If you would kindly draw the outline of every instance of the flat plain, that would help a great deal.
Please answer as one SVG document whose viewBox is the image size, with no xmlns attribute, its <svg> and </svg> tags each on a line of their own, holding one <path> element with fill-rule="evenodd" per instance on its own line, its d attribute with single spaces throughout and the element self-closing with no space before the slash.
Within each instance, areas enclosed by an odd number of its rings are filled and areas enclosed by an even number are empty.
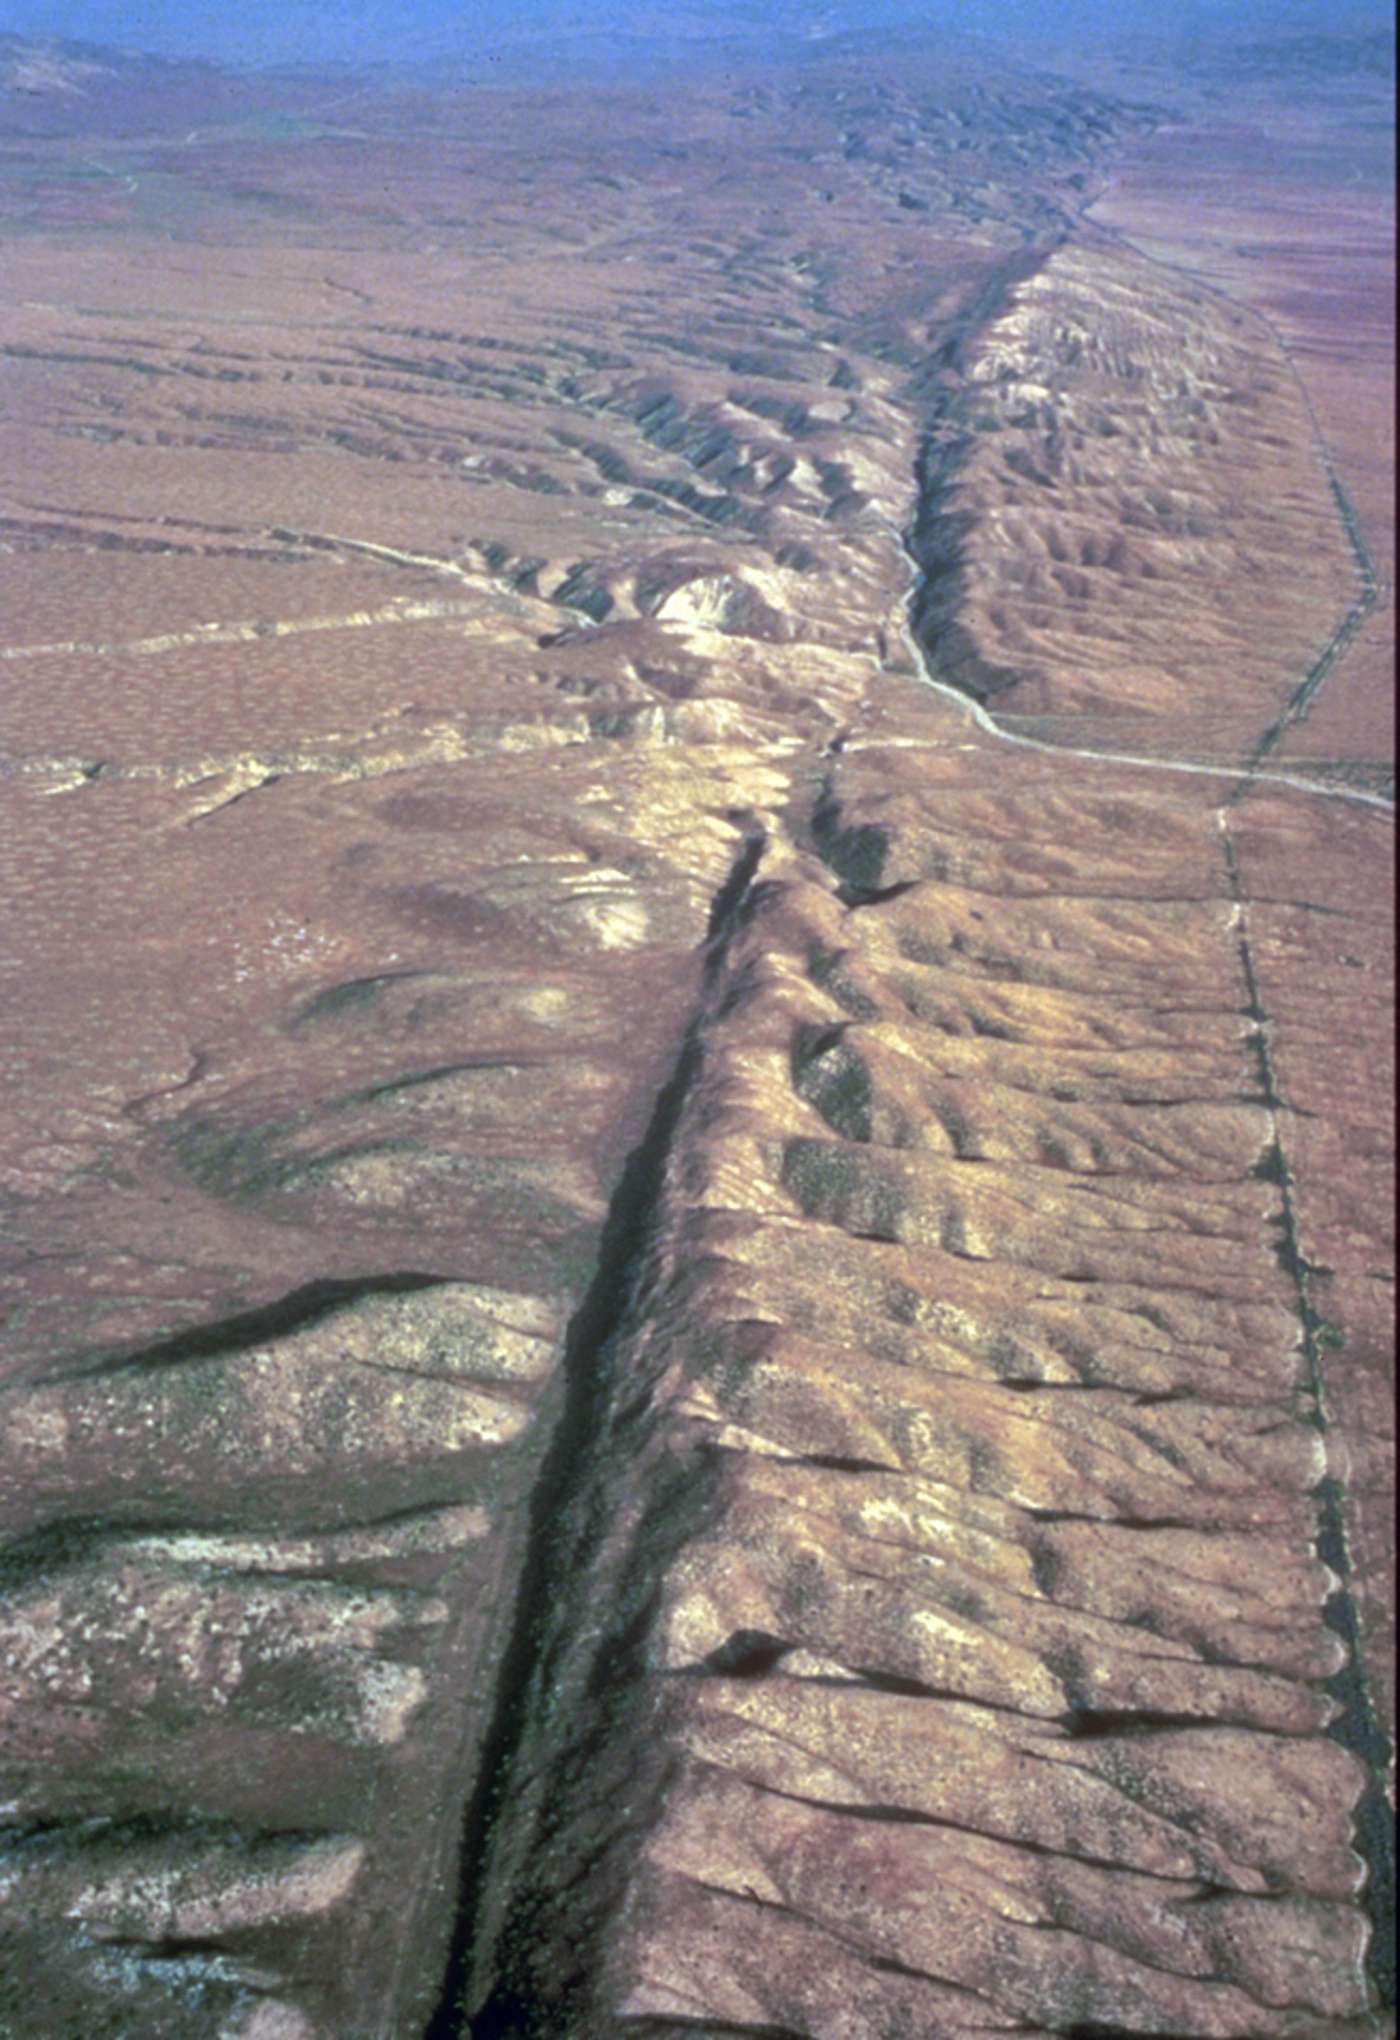
<svg viewBox="0 0 1400 2040">
<path fill-rule="evenodd" d="M 225 71 L 1 43 L 0 840 L 6 867 L 0 1545 L 5 2040 L 682 2040 L 971 2040 L 971 2035 L 1327 2040 L 1394 2033 L 1389 1308 L 1392 744 L 1386 195 L 1376 176 L 1388 80 L 1342 36 L 1239 73 L 1062 75 L 969 45 L 845 48 L 646 81 L 480 89 Z"/>
</svg>

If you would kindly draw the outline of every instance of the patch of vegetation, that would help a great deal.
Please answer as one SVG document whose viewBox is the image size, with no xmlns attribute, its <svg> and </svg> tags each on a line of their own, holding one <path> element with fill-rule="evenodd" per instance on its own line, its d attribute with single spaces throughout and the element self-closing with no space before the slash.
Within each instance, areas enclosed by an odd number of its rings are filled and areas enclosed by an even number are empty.
<svg viewBox="0 0 1400 2040">
<path fill-rule="evenodd" d="M 792 1075 L 794 1088 L 845 1139 L 866 1143 L 872 1139 L 872 1087 L 868 1068 L 857 1052 L 836 1033 L 823 1029 L 800 1029 L 792 1048 Z"/>
</svg>

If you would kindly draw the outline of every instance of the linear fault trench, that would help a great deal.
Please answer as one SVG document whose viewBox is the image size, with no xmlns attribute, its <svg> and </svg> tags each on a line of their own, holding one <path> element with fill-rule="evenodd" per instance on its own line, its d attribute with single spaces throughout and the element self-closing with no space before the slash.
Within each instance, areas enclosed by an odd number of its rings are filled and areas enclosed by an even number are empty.
<svg viewBox="0 0 1400 2040">
<path fill-rule="evenodd" d="M 562 1550 L 552 1525 L 565 1499 L 591 1489 L 603 1440 L 609 1355 L 638 1279 L 647 1210 L 654 1198 L 705 1018 L 703 1001 L 671 1083 L 663 1093 L 650 1135 L 634 1157 L 626 1190 L 615 1207 L 609 1253 L 604 1255 L 592 1303 L 575 1328 L 570 1385 L 572 1419 L 562 1426 L 553 1449 L 554 1478 L 542 1485 L 530 1573 L 519 1601 L 513 1663 L 499 1690 L 499 1714 L 476 1803 L 468 1819 L 465 1885 L 453 1955 L 428 2040 L 458 2040 L 467 2027 L 481 2040 L 532 2031 L 529 2008 L 499 1975 L 475 2019 L 471 2015 L 471 1971 L 488 1959 L 494 1937 L 486 1926 L 496 1905 L 512 1905 L 512 1877 L 492 1896 L 501 1868 L 491 1863 L 492 1829 L 518 1757 L 524 1720 L 549 1671 L 537 1629 L 537 1609 L 552 1579 L 555 1589 L 575 1570 L 577 1559 Z M 1349 1647 L 1351 1664 L 1332 1684 L 1342 1711 L 1335 1736 L 1367 1763 L 1368 1786 L 1357 1812 L 1356 1843 L 1371 1867 L 1369 1904 L 1374 1926 L 1369 1961 L 1378 1996 L 1384 1998 L 1383 1914 L 1393 1883 L 1392 1859 L 1376 1846 L 1374 1827 L 1380 1729 L 1361 1675 L 1359 1621 L 1351 1588 L 1348 1556 L 1342 1548 L 1338 1588 L 1328 1603 L 1327 1622 Z M 1221 777 L 1244 784 L 1261 777 L 1307 792 L 1353 799 L 1389 812 L 1389 804 L 1377 797 L 1259 772 L 1257 766 L 1211 767 L 1184 761 L 1126 758 L 1046 743 L 1003 730 L 978 702 L 934 678 L 906 607 L 900 630 L 916 669 L 943 698 L 956 703 L 990 734 L 1032 749 L 1145 768 Z M 708 949 L 707 987 L 752 884 L 764 844 L 754 836 L 716 907 Z M 1318 1544 L 1335 1553 L 1342 1535 L 1338 1499 L 1325 1481 L 1318 1491 Z M 886 521 L 910 563 L 906 604 L 911 604 L 922 575 L 907 538 Z M 1315 1325 L 1307 1331 L 1312 1378 L 1322 1391 Z M 1269 1083 L 1270 1111 L 1278 1147 L 1277 1100 Z M 1285 1183 L 1285 1212 L 1291 1213 L 1289 1186 Z"/>
<path fill-rule="evenodd" d="M 566 1333 L 562 1407 L 530 1504 L 531 1528 L 491 1722 L 484 1745 L 477 1783 L 461 1819 L 461 1898 L 438 2001 L 423 2040 L 527 2040 L 532 2012 L 489 1968 L 518 1893 L 511 1869 L 503 1877 L 493 1856 L 511 1792 L 519 1783 L 519 1761 L 532 1713 L 549 1687 L 560 1643 L 543 1611 L 567 1598 L 572 1583 L 585 1576 L 602 1491 L 601 1477 L 622 1386 L 616 1369 L 622 1333 L 641 1291 L 652 1239 L 652 1216 L 659 1202 L 680 1119 L 701 1065 L 704 1033 L 720 994 L 728 948 L 744 923 L 770 837 L 753 815 L 730 870 L 711 900 L 699 998 L 667 1081 L 656 1096 L 649 1125 L 626 1163 L 603 1230 L 595 1273 Z M 490 1995 L 474 2008 L 471 1995 L 484 1978 Z"/>
<path fill-rule="evenodd" d="M 884 527 L 899 540 L 908 569 L 899 637 L 924 684 L 969 715 L 980 730 L 1009 744 L 1046 754 L 1091 760 L 1145 770 L 1223 778 L 1242 783 L 1239 793 L 1249 784 L 1266 782 L 1311 795 L 1360 803 L 1394 817 L 1394 802 L 1379 795 L 1259 769 L 1253 760 L 1234 767 L 1119 753 L 1059 744 L 1007 730 L 976 696 L 936 678 L 928 654 L 913 628 L 910 612 L 924 581 L 924 571 L 912 550 L 912 535 L 883 518 Z M 1334 667 L 1340 652 L 1359 626 L 1352 621 L 1360 610 L 1363 618 L 1377 599 L 1373 591 L 1368 602 L 1358 598 L 1331 636 L 1325 649 L 1292 699 L 1289 713 L 1273 727 L 1274 740 L 1301 709 L 1293 711 L 1305 687 L 1309 690 L 1300 707 L 1308 706 Z M 1264 756 L 1269 745 L 1260 748 L 1257 757 Z"/>
<path fill-rule="evenodd" d="M 1363 1622 L 1354 1586 L 1355 1570 L 1340 1479 L 1329 1470 L 1313 1492 L 1317 1510 L 1316 1550 L 1338 1581 L 1326 1600 L 1322 1618 L 1346 1649 L 1347 1661 L 1325 1684 L 1339 1711 L 1325 1733 L 1359 1760 L 1366 1780 L 1354 1814 L 1354 1848 L 1368 1870 L 1362 1901 L 1372 1926 L 1366 1960 L 1379 2005 L 1387 2008 L 1395 1998 L 1395 1955 L 1393 1936 L 1396 1888 L 1395 1836 L 1385 1785 L 1394 1750 L 1375 1704 L 1363 1654 Z M 1229 895 L 1237 917 L 1238 949 L 1261 1086 L 1269 1118 L 1273 1167 L 1279 1190 L 1280 1257 L 1295 1287 L 1310 1407 L 1306 1418 L 1325 1442 L 1334 1428 L 1324 1353 L 1330 1330 L 1311 1295 L 1316 1270 L 1303 1252 L 1295 1182 L 1283 1136 L 1283 1115 L 1289 1108 L 1281 1090 L 1273 1050 L 1271 1018 L 1263 1003 L 1249 919 L 1249 901 L 1231 828 L 1229 802 L 1217 811 Z"/>
<path fill-rule="evenodd" d="M 1247 921 L 1248 903 L 1229 825 L 1229 812 L 1255 783 L 1264 782 L 1315 795 L 1349 800 L 1394 816 L 1393 802 L 1361 790 L 1333 787 L 1260 768 L 1289 726 L 1302 719 L 1379 600 L 1380 582 L 1355 509 L 1332 462 L 1308 391 L 1287 346 L 1270 321 L 1259 315 L 1289 363 L 1312 424 L 1315 447 L 1357 567 L 1360 588 L 1275 722 L 1265 731 L 1249 760 L 1237 768 L 1119 754 L 1056 744 L 1007 731 L 978 699 L 937 679 L 912 620 L 925 576 L 913 547 L 913 530 L 896 532 L 909 567 L 899 634 L 917 672 L 940 696 L 960 704 L 986 733 L 1024 748 L 1141 769 L 1225 778 L 1236 782 L 1218 816 L 1231 898 L 1240 916 L 1240 951 L 1279 1172 L 1285 1247 L 1297 1290 L 1304 1348 L 1317 1427 L 1324 1438 L 1331 1429 L 1319 1318 L 1309 1293 L 1309 1266 L 1301 1251 L 1293 1184 L 1283 1144 L 1280 1117 L 1283 1106 L 1273 1067 L 1268 1018 L 1260 1002 Z M 1339 1578 L 1323 1618 L 1347 1648 L 1348 1664 L 1327 1684 L 1340 1710 L 1328 1733 L 1362 1762 L 1367 1782 L 1355 1812 L 1355 1848 L 1368 1870 L 1364 1905 L 1372 1925 L 1366 1964 L 1380 2006 L 1394 2004 L 1395 1983 L 1393 1924 L 1396 1884 L 1395 1844 L 1385 1782 L 1393 1751 L 1365 1676 L 1361 1618 L 1353 1586 L 1354 1570 L 1339 1483 L 1329 1474 L 1317 1488 L 1318 1548 Z"/>
<path fill-rule="evenodd" d="M 1237 767 L 1113 752 L 1054 743 L 1007 730 L 976 696 L 937 679 L 910 620 L 925 574 L 912 548 L 912 534 L 880 514 L 878 524 L 897 540 L 906 562 L 907 577 L 901 600 L 900 638 L 916 670 L 931 689 L 972 717 L 978 729 L 1007 743 L 1042 753 L 1099 761 L 1139 769 L 1224 778 L 1239 782 L 1232 798 L 1238 800 L 1250 782 L 1266 782 L 1320 797 L 1351 801 L 1394 816 L 1394 803 L 1383 796 L 1260 769 L 1261 763 L 1293 722 L 1301 720 L 1379 599 L 1380 585 L 1354 509 L 1319 438 L 1319 454 L 1359 571 L 1362 587 L 1275 723 L 1264 733 L 1251 760 Z M 420 600 L 387 604 L 375 610 L 278 622 L 271 631 L 262 620 L 217 624 L 120 643 L 76 642 L 0 648 L 0 659 L 11 660 L 59 653 L 148 654 L 205 643 L 252 640 L 268 636 L 433 620 L 474 613 L 475 603 Z M 327 550 L 349 550 L 398 564 L 420 567 L 480 587 L 484 580 L 455 562 L 358 539 L 296 532 L 277 526 L 272 536 L 302 541 Z"/>
<path fill-rule="evenodd" d="M 1316 456 L 1326 479 L 1357 568 L 1360 589 L 1287 704 L 1281 716 L 1265 731 L 1250 761 L 1250 775 L 1315 792 L 1328 792 L 1393 809 L 1393 804 L 1376 797 L 1333 789 L 1275 774 L 1254 771 L 1292 724 L 1303 719 L 1324 682 L 1377 604 L 1384 589 L 1354 505 L 1340 477 L 1310 391 L 1288 337 L 1268 314 L 1233 297 L 1201 272 L 1150 253 L 1121 230 L 1092 221 L 1092 227 L 1157 269 L 1182 277 L 1214 299 L 1252 318 L 1269 334 L 1289 370 L 1309 420 Z M 1079 211 L 1085 221 L 1094 200 Z M 1231 798 L 1237 800 L 1245 789 L 1241 786 Z"/>
<path fill-rule="evenodd" d="M 1265 731 L 1249 761 L 1236 768 L 1143 757 L 1060 745 L 1005 730 L 978 699 L 935 678 L 929 655 L 913 626 L 914 608 L 925 578 L 909 532 L 897 532 L 910 571 L 899 635 L 919 674 L 939 695 L 964 707 L 982 731 L 1023 748 L 1137 768 L 1231 779 L 1236 784 L 1218 815 L 1231 900 L 1240 914 L 1240 951 L 1279 1171 L 1285 1249 L 1295 1282 L 1317 1429 L 1326 1437 L 1330 1427 L 1320 1319 L 1309 1293 L 1310 1267 L 1301 1251 L 1293 1183 L 1282 1139 L 1280 1116 L 1285 1104 L 1277 1090 L 1267 1016 L 1261 1005 L 1248 928 L 1248 903 L 1229 825 L 1229 812 L 1257 782 L 1268 782 L 1300 792 L 1353 801 L 1394 817 L 1393 801 L 1354 789 L 1336 788 L 1259 768 L 1291 723 L 1301 720 L 1380 598 L 1380 583 L 1354 507 L 1331 461 L 1308 391 L 1286 346 L 1270 321 L 1259 316 L 1289 362 L 1312 424 L 1316 448 L 1358 569 L 1360 589 L 1275 722 Z M 1348 1649 L 1348 1664 L 1327 1683 L 1340 1711 L 1328 1733 L 1362 1762 L 1367 1781 L 1355 1815 L 1355 1850 L 1367 1866 L 1366 1909 L 1372 1925 L 1366 1964 L 1381 2007 L 1393 2004 L 1395 1989 L 1394 1913 L 1396 1874 L 1394 1834 L 1385 1784 L 1394 1749 L 1377 1712 L 1365 1673 L 1361 1619 L 1353 1586 L 1354 1567 L 1338 1481 L 1329 1474 L 1317 1488 L 1318 1548 L 1339 1578 L 1323 1617 Z"/>
<path fill-rule="evenodd" d="M 879 523 L 899 542 L 909 573 L 902 596 L 901 641 L 925 684 L 972 719 L 980 730 L 1006 743 L 1034 751 L 1155 771 L 1224 778 L 1241 782 L 1236 799 L 1246 783 L 1265 782 L 1320 797 L 1352 801 L 1394 815 L 1394 803 L 1383 796 L 1259 769 L 1257 761 L 1230 767 L 1057 744 L 1007 730 L 975 696 L 937 679 L 910 622 L 908 610 L 922 583 L 923 571 L 912 551 L 910 535 L 882 516 Z M 12 660 L 63 653 L 146 655 L 203 644 L 246 641 L 301 633 L 433 621 L 476 613 L 476 603 L 421 600 L 384 605 L 378 610 L 278 621 L 271 631 L 259 619 L 207 626 L 125 642 L 74 642 L 0 648 L 0 659 Z M 1377 600 L 1377 585 L 1372 579 L 1339 623 L 1278 722 L 1265 734 L 1255 755 L 1260 760 L 1311 703 Z M 453 563 L 414 555 L 411 562 L 468 579 Z M 366 541 L 344 541 L 347 547 L 384 557 L 410 558 Z"/>
<path fill-rule="evenodd" d="M 1185 277 L 1219 301 L 1256 319 L 1268 332 L 1287 363 L 1307 413 L 1317 455 L 1356 565 L 1360 589 L 1275 722 L 1264 732 L 1251 759 L 1237 767 L 1112 752 L 1054 743 L 1007 730 L 975 695 L 936 679 L 929 657 L 912 626 L 913 608 L 926 576 L 913 547 L 913 533 L 882 517 L 881 523 L 899 542 L 908 567 L 900 635 L 918 673 L 938 694 L 969 712 L 979 729 L 1007 743 L 1044 753 L 1096 760 L 1134 768 L 1238 780 L 1232 799 L 1237 801 L 1252 782 L 1267 782 L 1312 795 L 1351 801 L 1394 816 L 1394 801 L 1383 796 L 1260 769 L 1262 762 L 1293 723 L 1303 718 L 1380 598 L 1383 589 L 1355 509 L 1336 470 L 1309 391 L 1284 336 L 1266 315 L 1238 302 L 1189 269 L 1148 254 L 1122 232 L 1094 223 L 1094 229 L 1158 269 Z M 1068 245 L 1073 236 L 1066 234 L 1058 246 Z M 1080 208 L 1080 218 L 1087 217 L 1088 205 Z"/>
</svg>

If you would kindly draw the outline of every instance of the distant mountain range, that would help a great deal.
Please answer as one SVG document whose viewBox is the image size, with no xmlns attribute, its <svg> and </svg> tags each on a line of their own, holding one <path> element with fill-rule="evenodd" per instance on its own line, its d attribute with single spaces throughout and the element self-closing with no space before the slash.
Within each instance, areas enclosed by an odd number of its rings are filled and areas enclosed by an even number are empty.
<svg viewBox="0 0 1400 2040">
<path fill-rule="evenodd" d="M 1029 0 L 972 0 L 958 8 L 909 0 L 836 0 L 813 7 L 796 0 L 697 0 L 665 11 L 611 0 L 486 0 L 447 11 L 438 0 L 348 0 L 339 9 L 310 9 L 303 0 L 250 0 L 226 20 L 193 17 L 156 0 L 140 11 L 139 28 L 163 54 L 149 54 L 126 46 L 134 18 L 101 0 L 77 0 L 44 11 L 60 25 L 90 23 L 102 39 L 0 33 L 0 106 L 10 130 L 54 132 L 89 123 L 98 102 L 123 125 L 156 131 L 295 104 L 310 84 L 508 85 L 721 68 L 787 68 L 907 46 L 1045 63 L 1058 47 L 1070 55 L 1102 13 L 1097 0 L 1031 5 Z M 1289 5 L 1179 8 L 1167 29 L 1126 3 L 1107 22 L 1114 44 L 1136 39 L 1186 71 L 1228 60 L 1246 76 L 1349 70 L 1394 72 L 1394 26 L 1365 16 L 1327 18 L 1308 0 Z"/>
<path fill-rule="evenodd" d="M 177 132 L 300 107 L 312 87 L 319 96 L 345 72 L 327 65 L 312 72 L 290 69 L 254 72 L 215 62 L 155 56 L 101 44 L 0 34 L 0 135 L 39 138 L 98 131 L 111 136 Z"/>
</svg>

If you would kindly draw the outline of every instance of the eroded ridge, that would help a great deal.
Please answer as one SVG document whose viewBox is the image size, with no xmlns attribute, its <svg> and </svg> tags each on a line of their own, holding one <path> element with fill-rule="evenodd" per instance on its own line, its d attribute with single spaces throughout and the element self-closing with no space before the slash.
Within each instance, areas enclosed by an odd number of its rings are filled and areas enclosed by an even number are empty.
<svg viewBox="0 0 1400 2040">
<path fill-rule="evenodd" d="M 936 676 L 987 702 L 1007 730 L 1067 745 L 1215 763 L 1260 762 L 1287 720 L 1303 714 L 1375 596 L 1364 547 L 1358 551 L 1297 375 L 1268 324 L 1201 285 L 1126 248 L 1072 241 L 1010 287 L 1002 311 L 968 342 L 926 453 L 922 514 L 912 542 L 925 576 L 915 619 Z"/>
<path fill-rule="evenodd" d="M 121 2031 L 181 2040 L 208 2033 L 315 2040 L 419 2031 L 429 2012 L 454 1912 L 459 1803 L 476 1778 L 523 1555 L 527 1503 L 558 1416 L 561 1356 L 635 1118 L 689 1013 L 689 963 L 753 825 L 727 818 L 740 785 L 760 802 L 784 782 L 752 757 L 657 759 L 655 772 L 607 745 L 636 802 L 621 869 L 594 837 L 597 762 L 578 760 L 553 788 L 557 852 L 537 804 L 530 863 L 468 859 L 454 802 L 482 824 L 486 789 L 419 787 L 411 907 L 432 931 L 495 917 L 495 962 L 332 972 L 316 991 L 278 991 L 276 1032 L 241 1057 L 227 1038 L 101 1127 L 105 1154 L 122 1157 L 126 1238 L 87 1246 L 88 1303 L 75 1241 L 51 1300 L 32 1261 L 0 1417 L 5 1818 L 0 1854 L 8 1901 L 0 2021 L 7 2036 Z M 208 1306 L 240 1286 L 211 1259 L 211 1240 L 239 1259 L 245 1297 L 312 1259 L 316 1278 L 219 1316 Z M 55 1208 L 36 1155 L 11 1197 L 17 1220 Z M 163 1313 L 181 1329 L 152 1340 L 115 1339 L 123 1267 L 130 1323 Z M 493 798 L 521 813 L 520 784 L 492 761 Z M 667 968 L 642 1017 L 625 1018 L 660 955 Z M 635 860 L 654 841 L 645 883 Z"/>
<path fill-rule="evenodd" d="M 1230 899 L 1209 808 L 1185 795 L 1100 790 L 1039 758 L 933 764 L 874 747 L 836 765 L 815 821 L 815 851 L 767 860 L 713 990 L 700 1058 L 668 1163 L 656 1237 L 613 1359 L 615 1399 L 592 1483 L 575 1505 L 577 1591 L 557 1614 L 500 1846 L 519 1880 L 483 2030 L 553 2033 L 1157 2033 L 1257 2037 L 1374 2029 L 1353 1819 L 1365 1768 L 1328 1734 L 1345 1647 L 1323 1616 L 1339 1580 L 1317 1554 L 1317 1491 L 1326 1474 L 1292 1279 L 1274 1249 L 1280 1202 Z M 1131 876 L 1103 828 L 1135 842 Z"/>
<path fill-rule="evenodd" d="M 1261 730 L 1345 614 L 1349 572 L 1295 397 L 1255 327 L 1100 241 L 1063 246 L 1105 144 L 1148 118 L 1094 91 L 913 58 L 897 82 L 845 62 L 671 97 L 542 95 L 514 122 L 472 98 L 357 99 L 353 119 L 269 139 L 215 127 L 104 151 L 88 206 L 149 221 L 139 264 L 120 240 L 7 243 L 19 282 L 0 342 L 0 435 L 23 474 L 0 521 L 0 585 L 14 598 L 0 792 L 33 880 L 14 902 L 7 969 L 29 1023 L 5 1052 L 6 1369 L 0 1411 L 4 2040 L 391 2040 L 748 2033 L 826 2040 L 970 2034 L 1309 2036 L 1378 2031 L 1386 1686 L 1382 1210 L 1389 1141 L 1372 1094 L 1384 975 L 1374 794 L 1316 803 L 1242 777 Z M 1025 634 L 993 719 L 919 677 L 903 542 L 922 437 L 922 647 L 957 680 L 975 628 Z M 6 159 L 36 223 L 72 223 L 75 179 Z M 1306 544 L 1286 613 L 1219 597 L 1220 574 L 1261 589 Z M 1238 779 L 1224 843 L 1197 749 Z M 184 239 L 238 249 L 226 301 Z M 1103 758 L 1125 738 L 1154 752 L 1151 774 Z"/>
<path fill-rule="evenodd" d="M 326 2029 L 296 2005 L 304 1997 L 371 2031 L 392 2020 L 451 1858 L 424 1868 L 422 1851 L 449 1758 L 489 1695 L 503 1571 L 511 1567 L 513 1491 L 537 1452 L 530 1423 L 562 1330 L 558 1302 L 464 1282 L 405 1279 L 333 1285 L 192 1339 L 171 1341 L 10 1400 L 0 1464 L 5 1529 L 6 1937 L 5 2030 L 69 2035 L 94 2030 L 186 2033 L 197 2010 L 215 2031 L 309 2035 Z M 353 1977 L 354 1996 L 328 1986 L 351 1934 L 377 1941 L 378 1974 Z"/>
</svg>

